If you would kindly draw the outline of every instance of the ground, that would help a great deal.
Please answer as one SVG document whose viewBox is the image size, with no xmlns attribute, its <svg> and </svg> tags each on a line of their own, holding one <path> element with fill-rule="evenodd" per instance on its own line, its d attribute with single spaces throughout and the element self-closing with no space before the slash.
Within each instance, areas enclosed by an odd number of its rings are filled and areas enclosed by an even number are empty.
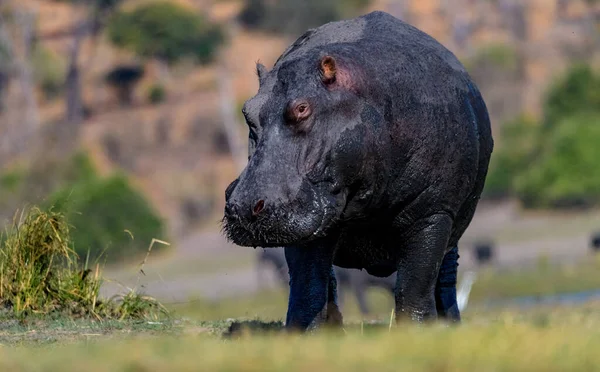
<svg viewBox="0 0 600 372">
<path fill-rule="evenodd" d="M 569 270 L 580 261 L 587 261 L 591 253 L 589 245 L 591 233 L 600 229 L 600 211 L 551 213 L 522 213 L 512 202 L 498 205 L 481 205 L 471 225 L 460 243 L 459 276 L 470 270 L 477 270 L 471 250 L 474 242 L 481 239 L 492 239 L 496 245 L 494 270 L 515 271 L 514 276 L 498 275 L 501 279 L 494 287 L 511 287 L 509 295 L 537 294 L 527 290 L 535 287 L 520 285 L 531 277 L 556 278 L 550 285 L 562 286 L 564 290 L 584 290 L 600 288 L 600 275 L 594 275 L 596 269 L 588 266 L 583 272 L 591 275 L 570 275 Z M 191 299 L 215 300 L 254 293 L 261 290 L 274 288 L 273 273 L 267 269 L 264 273 L 267 280 L 260 283 L 255 262 L 255 251 L 250 248 L 238 247 L 227 242 L 217 228 L 217 222 L 204 229 L 190 234 L 173 247 L 171 251 L 162 256 L 151 255 L 144 269 L 145 275 L 140 277 L 135 267 L 130 266 L 108 269 L 105 276 L 117 282 L 106 283 L 103 289 L 105 296 L 118 292 L 121 288 L 119 283 L 131 287 L 136 285 L 143 286 L 145 291 L 163 301 L 169 303 L 187 302 Z M 542 266 L 546 260 L 562 265 L 560 272 L 552 271 L 545 274 L 535 271 L 525 274 L 518 274 L 526 269 Z M 483 272 L 478 276 L 489 284 L 497 280 Z M 473 289 L 474 293 L 489 291 L 488 285 L 481 287 L 476 283 Z M 552 293 L 551 287 L 546 293 Z"/>
<path fill-rule="evenodd" d="M 406 369 L 413 371 L 518 371 L 591 370 L 600 363 L 600 310 L 600 255 L 593 255 L 587 244 L 588 235 L 600 225 L 600 212 L 535 216 L 517 213 L 511 206 L 495 207 L 493 214 L 484 205 L 465 238 L 460 271 L 476 270 L 478 274 L 461 326 L 449 326 L 438 323 L 421 326 L 391 323 L 393 300 L 384 290 L 372 290 L 367 294 L 374 313 L 361 317 L 354 300 L 345 301 L 343 309 L 345 323 L 343 330 L 336 332 L 322 331 L 310 336 L 286 335 L 280 331 L 286 307 L 286 289 L 270 284 L 264 287 L 257 283 L 253 250 L 229 245 L 218 232 L 196 232 L 171 252 L 151 256 L 140 274 L 139 267 L 111 268 L 105 275 L 158 297 L 170 310 L 170 317 L 131 321 L 95 321 L 57 316 L 40 318 L 34 315 L 20 321 L 0 312 L 0 370 L 23 371 L 103 371 L 198 370 L 251 371 L 279 370 L 380 371 Z M 487 236 L 497 241 L 499 253 L 496 266 L 476 268 L 469 252 L 471 243 Z M 596 290 L 561 303 L 547 295 L 583 291 Z M 118 286 L 110 281 L 103 290 L 108 294 Z M 513 301 L 527 295 L 527 301 Z"/>
<path fill-rule="evenodd" d="M 593 370 L 600 362 L 597 350 L 600 345 L 600 303 L 591 303 L 576 307 L 569 306 L 542 308 L 525 311 L 510 309 L 494 312 L 465 314 L 464 324 L 456 327 L 435 324 L 418 327 L 409 325 L 389 325 L 388 321 L 367 324 L 356 322 L 348 324 L 342 332 L 322 332 L 309 336 L 287 335 L 278 332 L 278 324 L 267 324 L 272 333 L 260 333 L 257 329 L 232 335 L 227 332 L 233 321 L 204 322 L 190 317 L 157 323 L 106 323 L 102 324 L 59 320 L 27 325 L 10 324 L 0 331 L 0 369 L 15 371 L 143 371 L 192 370 L 255 371 L 275 370 L 298 371 L 319 370 L 338 371 L 393 371 L 407 369 L 414 371 L 455 371 L 474 370 L 497 371 L 536 371 Z"/>
</svg>

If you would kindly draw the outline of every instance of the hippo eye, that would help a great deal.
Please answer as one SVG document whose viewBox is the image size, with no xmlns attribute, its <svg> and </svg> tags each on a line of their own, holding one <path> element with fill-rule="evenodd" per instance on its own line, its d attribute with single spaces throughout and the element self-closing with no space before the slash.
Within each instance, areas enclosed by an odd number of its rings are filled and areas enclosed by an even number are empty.
<svg viewBox="0 0 600 372">
<path fill-rule="evenodd" d="M 296 100 L 291 102 L 288 108 L 286 115 L 287 120 L 291 122 L 300 122 L 308 118 L 311 114 L 311 108 L 308 102 L 304 100 Z"/>
</svg>

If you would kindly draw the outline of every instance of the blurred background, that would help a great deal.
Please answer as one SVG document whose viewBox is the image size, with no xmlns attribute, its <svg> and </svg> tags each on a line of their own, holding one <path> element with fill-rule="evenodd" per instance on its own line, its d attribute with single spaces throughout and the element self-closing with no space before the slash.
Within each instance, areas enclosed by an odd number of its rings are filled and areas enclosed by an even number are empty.
<svg viewBox="0 0 600 372">
<path fill-rule="evenodd" d="M 74 248 L 85 261 L 104 263 L 108 280 L 102 289 L 107 296 L 124 286 L 137 286 L 179 311 L 206 319 L 246 316 L 279 319 L 285 315 L 287 291 L 278 258 L 260 256 L 262 249 L 238 248 L 226 242 L 220 231 L 225 188 L 246 164 L 247 134 L 240 107 L 258 88 L 254 65 L 259 60 L 269 68 L 285 48 L 308 28 L 381 9 L 431 34 L 459 57 L 483 92 L 491 117 L 496 145 L 483 199 L 476 215 L 460 246 L 460 283 L 470 294 L 467 315 L 489 307 L 585 300 L 600 293 L 600 212 L 600 1 L 594 0 L 23 0 L 0 0 L 0 224 L 10 224 L 24 206 L 34 204 L 64 212 L 71 222 Z M 394 303 L 387 290 L 363 277 L 349 281 L 343 294 L 346 318 L 386 318 Z M 172 245 L 155 244 L 141 274 L 137 268 L 154 237 Z M 361 311 L 353 294 L 365 294 L 370 309 Z"/>
</svg>

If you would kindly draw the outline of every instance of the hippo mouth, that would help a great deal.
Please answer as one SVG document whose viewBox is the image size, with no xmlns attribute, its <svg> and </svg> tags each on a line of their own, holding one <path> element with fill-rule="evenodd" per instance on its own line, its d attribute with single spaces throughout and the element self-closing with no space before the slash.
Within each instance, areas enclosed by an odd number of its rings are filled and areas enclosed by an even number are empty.
<svg viewBox="0 0 600 372">
<path fill-rule="evenodd" d="M 267 248 L 294 245 L 301 245 L 326 236 L 335 224 L 336 216 L 335 208 L 327 206 L 315 209 L 305 214 L 299 215 L 288 212 L 274 213 L 268 216 L 260 216 L 252 221 L 244 221 L 236 216 L 225 216 L 222 221 L 222 229 L 228 241 L 240 246 Z"/>
</svg>

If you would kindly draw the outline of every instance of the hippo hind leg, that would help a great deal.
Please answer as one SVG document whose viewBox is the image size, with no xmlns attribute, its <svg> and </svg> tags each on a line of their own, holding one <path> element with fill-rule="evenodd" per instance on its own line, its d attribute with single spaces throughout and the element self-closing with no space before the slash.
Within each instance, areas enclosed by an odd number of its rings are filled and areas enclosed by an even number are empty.
<svg viewBox="0 0 600 372">
<path fill-rule="evenodd" d="M 458 251 L 458 247 L 454 246 L 444 256 L 439 272 L 435 290 L 436 308 L 439 316 L 451 322 L 461 322 L 460 312 L 458 307 L 456 287 L 457 283 L 457 278 L 458 260 L 459 256 Z"/>
</svg>

